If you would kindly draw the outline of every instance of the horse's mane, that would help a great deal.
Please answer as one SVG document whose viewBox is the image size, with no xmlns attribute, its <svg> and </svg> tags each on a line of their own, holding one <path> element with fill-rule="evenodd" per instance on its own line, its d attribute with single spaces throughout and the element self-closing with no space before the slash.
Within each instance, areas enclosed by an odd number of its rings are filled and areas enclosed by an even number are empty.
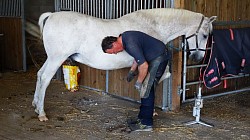
<svg viewBox="0 0 250 140">
<path fill-rule="evenodd" d="M 155 9 L 141 10 L 141 12 L 146 12 L 148 14 L 153 14 L 159 16 L 165 16 L 163 17 L 170 16 L 183 16 L 190 17 L 194 16 L 201 15 L 200 13 L 196 13 L 188 10 L 182 9 L 166 8 L 157 8 Z M 139 10 L 138 12 L 140 12 Z"/>
<path fill-rule="evenodd" d="M 198 13 L 183 9 L 165 8 L 157 8 L 153 9 L 145 9 L 136 11 L 130 14 L 135 14 L 135 17 L 142 17 L 146 15 L 149 16 L 153 16 L 154 18 L 158 18 L 157 17 L 162 20 L 177 19 L 184 19 L 186 21 L 200 20 L 200 17 L 203 15 L 200 13 Z M 125 17 L 131 15 L 129 14 L 125 15 L 123 16 Z"/>
</svg>

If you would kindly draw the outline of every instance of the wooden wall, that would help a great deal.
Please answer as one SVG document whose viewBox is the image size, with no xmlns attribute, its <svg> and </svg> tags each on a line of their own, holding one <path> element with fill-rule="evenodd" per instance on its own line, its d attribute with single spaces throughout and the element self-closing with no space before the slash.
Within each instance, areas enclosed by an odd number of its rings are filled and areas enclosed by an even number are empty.
<svg viewBox="0 0 250 140">
<path fill-rule="evenodd" d="M 184 8 L 193 11 L 202 13 L 206 16 L 210 17 L 211 16 L 217 16 L 217 18 L 218 26 L 214 26 L 214 29 L 222 29 L 237 28 L 250 27 L 250 25 L 245 24 L 241 24 L 244 23 L 241 21 L 250 21 L 250 0 L 185 0 L 181 2 L 185 4 Z M 211 89 L 209 89 L 203 88 L 203 95 L 209 95 L 218 93 L 223 92 L 230 91 L 250 86 L 249 79 L 250 81 L 250 77 L 247 77 L 243 78 L 226 80 L 227 87 L 225 89 L 224 87 L 225 83 L 224 82 L 219 86 L 215 88 Z M 190 81 L 197 81 L 199 76 L 199 70 L 198 68 L 196 69 L 189 69 L 187 75 L 188 75 L 187 80 Z M 187 96 L 189 97 L 193 97 L 197 89 L 197 88 L 196 84 L 192 86 L 188 86 L 189 90 L 187 92 Z M 224 23 L 224 25 L 219 25 L 219 23 Z M 192 64 L 192 61 L 187 64 Z M 233 23 L 234 25 L 230 25 L 230 23 Z"/>
<path fill-rule="evenodd" d="M 185 7 L 184 8 L 189 10 L 202 13 L 207 16 L 214 16 L 214 15 L 218 16 L 218 21 L 234 21 L 249 20 L 250 14 L 249 16 L 250 10 L 250 0 L 185 0 L 184 3 Z"/>
<path fill-rule="evenodd" d="M 0 53 L 1 57 L 0 66 L 1 70 L 22 70 L 23 68 L 23 60 L 22 41 L 22 25 L 21 18 L 4 17 L 0 17 L 0 34 L 4 34 L 5 35 L 1 37 L 0 47 Z"/>
<path fill-rule="evenodd" d="M 130 82 L 130 83 L 126 81 L 126 77 L 129 70 L 129 68 L 123 68 L 125 69 L 111 70 L 110 69 L 108 76 L 109 76 L 108 93 L 118 96 L 126 98 L 129 98 L 136 101 L 140 101 L 139 93 L 135 90 L 134 86 L 136 79 Z M 81 71 L 81 76 L 80 85 L 81 85 L 93 88 L 104 91 L 106 91 L 106 71 L 102 70 L 94 69 L 82 64 L 79 64 Z M 157 86 L 156 97 L 156 105 L 161 106 L 162 104 L 162 84 L 161 84 Z"/>
</svg>

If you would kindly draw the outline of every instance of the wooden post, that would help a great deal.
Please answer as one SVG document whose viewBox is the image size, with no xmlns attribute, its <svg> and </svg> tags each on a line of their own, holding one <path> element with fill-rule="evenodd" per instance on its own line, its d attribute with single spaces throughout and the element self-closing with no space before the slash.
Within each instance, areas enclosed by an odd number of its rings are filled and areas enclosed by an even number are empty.
<svg viewBox="0 0 250 140">
<path fill-rule="evenodd" d="M 172 69 L 173 69 L 172 73 L 173 77 L 172 88 L 172 111 L 179 111 L 181 103 L 181 99 L 178 91 L 181 85 L 182 73 L 182 52 L 180 51 L 174 51 L 173 54 Z M 174 8 L 184 8 L 184 0 L 176 0 L 174 1 L 175 3 Z M 174 46 L 179 46 L 180 39 L 175 39 L 174 42 Z"/>
<path fill-rule="evenodd" d="M 182 73 L 182 51 L 175 51 L 173 52 L 172 69 L 172 78 L 173 76 L 172 83 L 172 111 L 179 111 L 181 102 L 180 96 L 181 97 L 179 94 L 179 91 L 178 91 L 181 85 Z M 179 46 L 179 43 L 180 39 L 175 39 L 174 42 L 174 46 Z"/>
<path fill-rule="evenodd" d="M 175 0 L 174 3 L 174 8 L 184 8 L 184 0 Z"/>
</svg>

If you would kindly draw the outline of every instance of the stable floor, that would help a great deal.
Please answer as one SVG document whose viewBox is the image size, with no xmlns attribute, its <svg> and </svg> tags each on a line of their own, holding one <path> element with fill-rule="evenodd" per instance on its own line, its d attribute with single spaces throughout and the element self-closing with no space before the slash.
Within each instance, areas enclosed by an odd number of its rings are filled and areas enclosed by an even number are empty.
<svg viewBox="0 0 250 140">
<path fill-rule="evenodd" d="M 198 139 L 215 140 L 224 139 L 228 140 L 233 139 L 242 140 L 246 140 L 250 139 L 250 92 L 239 93 L 204 100 L 204 106 L 201 111 L 201 119 L 209 123 L 214 125 L 214 127 L 208 127 L 196 124 L 187 126 L 182 123 L 196 119 L 192 116 L 193 103 L 184 104 L 179 112 L 163 112 L 159 109 L 155 109 L 159 116 L 154 116 L 154 128 L 153 132 L 130 132 L 126 124 L 126 119 L 130 117 L 135 117 L 138 112 L 139 104 L 115 98 L 108 95 L 102 95 L 101 93 L 81 88 L 80 91 L 72 93 L 66 90 L 64 84 L 60 81 L 52 80 L 47 90 L 45 101 L 45 110 L 49 119 L 47 122 L 39 122 L 31 104 L 34 94 L 36 78 L 36 68 L 31 68 L 26 72 L 10 72 L 4 73 L 0 79 L 0 139 L 7 140 L 72 140 L 78 140 L 87 139 L 91 140 L 112 139 L 120 139 L 129 140 L 134 139 L 138 140 L 167 139 L 179 140 Z"/>
</svg>

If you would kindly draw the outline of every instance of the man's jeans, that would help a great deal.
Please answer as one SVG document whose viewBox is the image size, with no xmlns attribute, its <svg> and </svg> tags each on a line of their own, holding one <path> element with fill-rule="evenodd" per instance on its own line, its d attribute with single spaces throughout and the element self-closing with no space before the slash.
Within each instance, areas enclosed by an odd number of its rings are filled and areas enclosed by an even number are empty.
<svg viewBox="0 0 250 140">
<path fill-rule="evenodd" d="M 156 80 L 154 81 L 154 85 L 152 86 L 150 91 L 149 96 L 148 98 L 141 98 L 141 102 L 140 111 L 138 115 L 138 118 L 141 120 L 142 124 L 150 126 L 154 125 L 153 124 L 153 116 L 154 108 L 155 92 L 155 87 L 157 83 L 157 82 L 161 77 L 165 70 L 166 66 L 168 62 L 168 60 L 164 61 L 163 61 L 158 68 L 156 75 Z"/>
</svg>

